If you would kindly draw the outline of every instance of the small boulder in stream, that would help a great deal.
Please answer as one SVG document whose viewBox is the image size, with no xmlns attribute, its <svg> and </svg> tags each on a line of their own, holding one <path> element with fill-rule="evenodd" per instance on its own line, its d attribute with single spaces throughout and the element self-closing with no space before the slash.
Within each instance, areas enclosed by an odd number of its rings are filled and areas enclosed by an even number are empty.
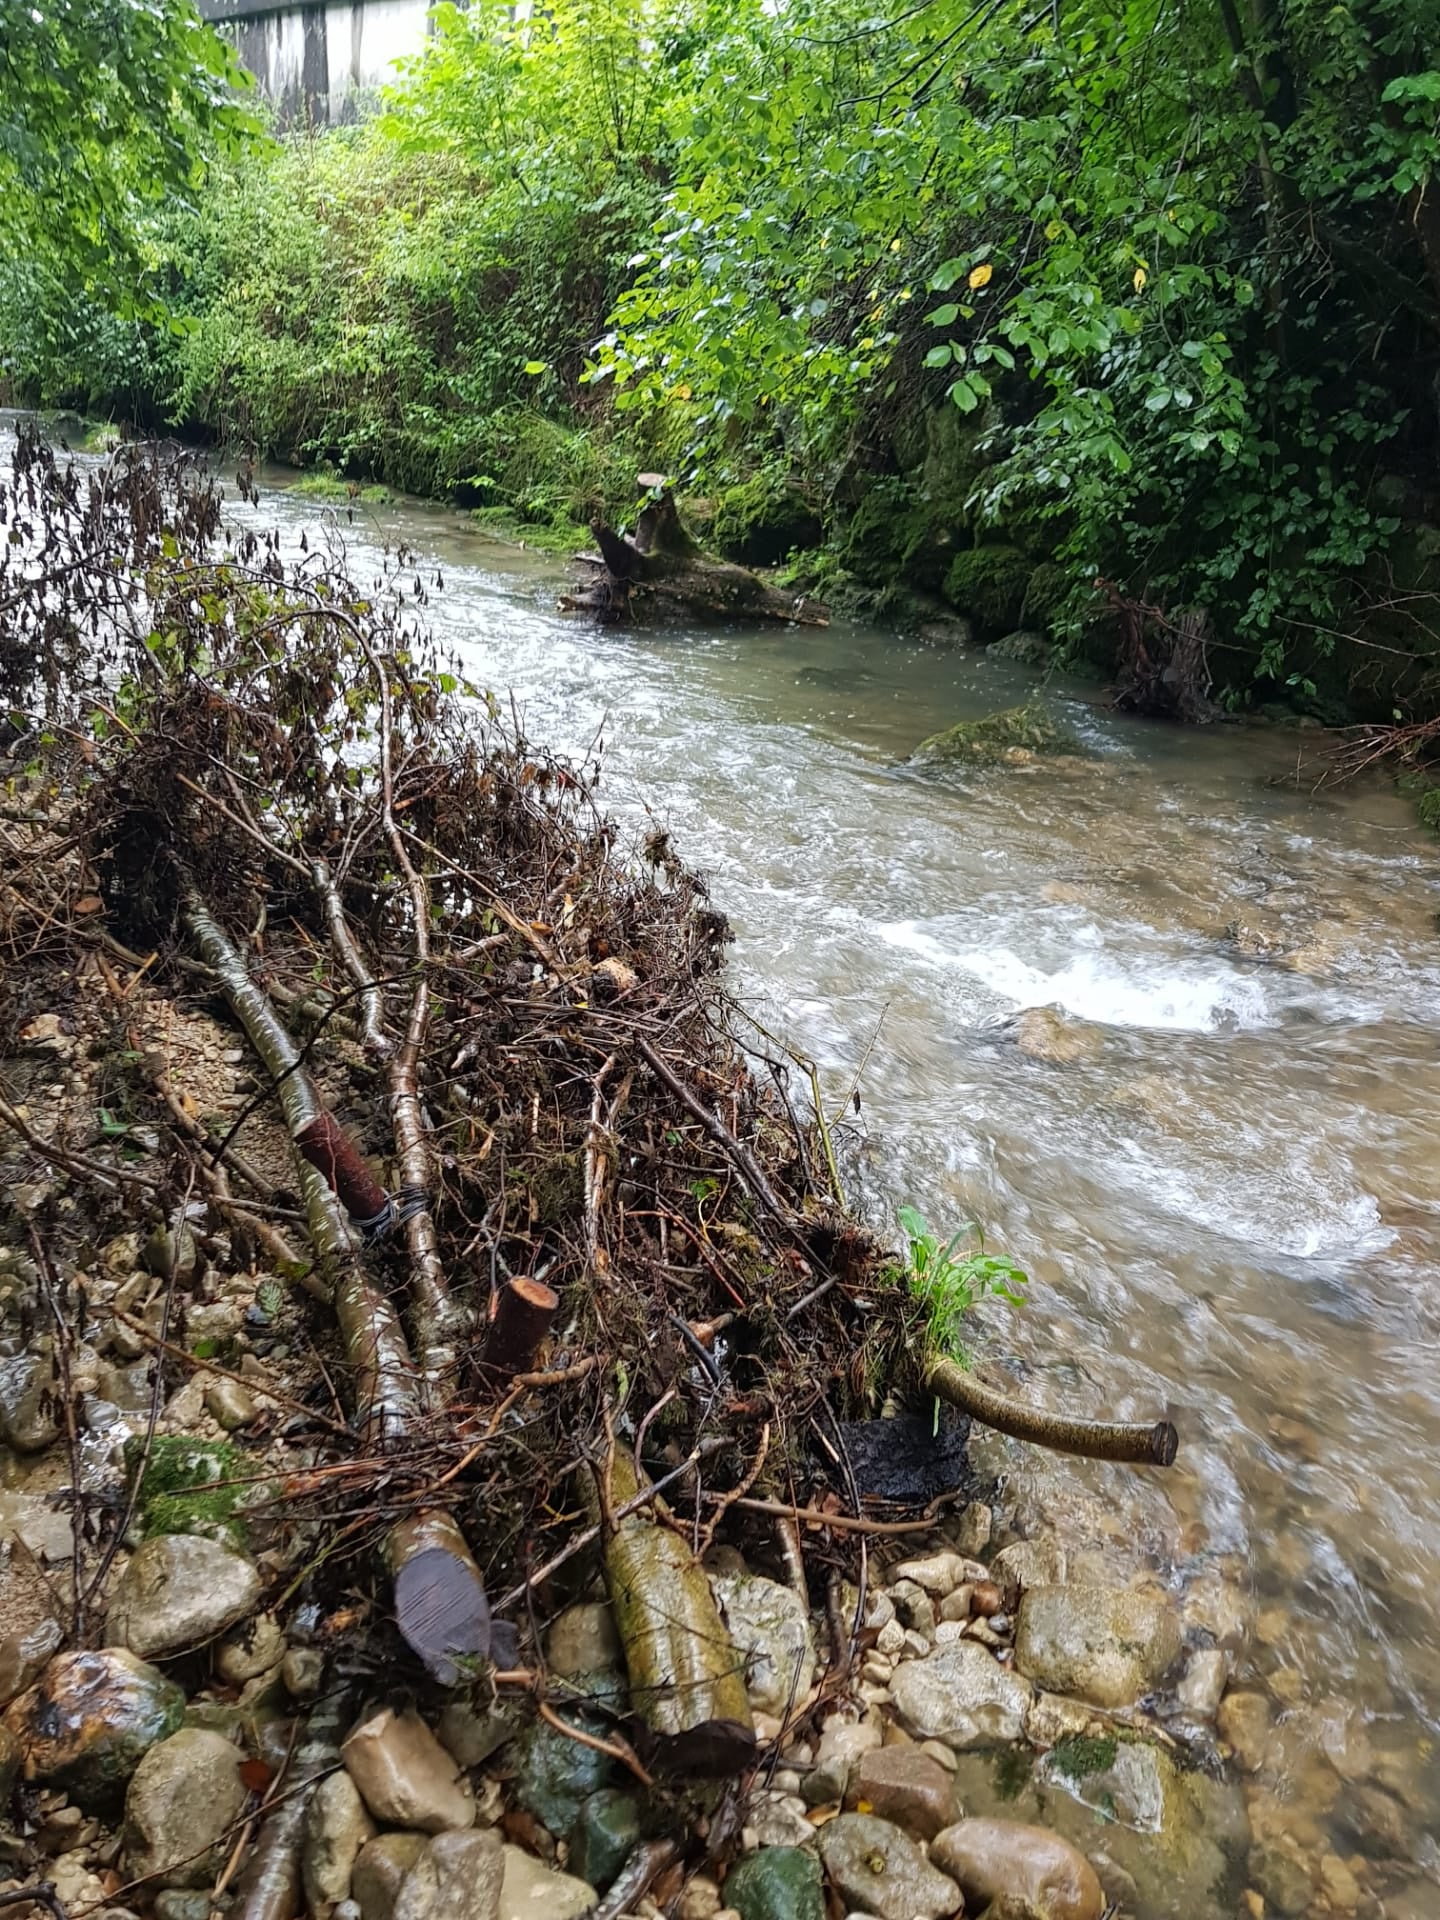
<svg viewBox="0 0 1440 1920">
<path fill-rule="evenodd" d="M 147 1751 L 131 1779 L 125 1805 L 125 1845 L 127 1874 L 176 1888 L 209 1886 L 223 1862 L 228 1829 L 243 1810 L 248 1795 L 239 1775 L 241 1752 L 218 1733 L 200 1728 L 184 1728 Z"/>
<path fill-rule="evenodd" d="M 506 1844 L 503 1848 L 503 1873 L 497 1920 L 578 1920 L 596 1905 L 596 1892 L 593 1886 L 575 1876 L 550 1869 L 532 1855 L 517 1846 Z"/>
<path fill-rule="evenodd" d="M 1156 1686 L 1181 1653 L 1181 1629 L 1177 1610 L 1165 1594 L 1079 1583 L 1031 1586 L 1023 1595 L 1017 1618 L 1015 1653 L 1017 1670 L 1051 1692 L 1077 1697 L 1107 1708 L 1129 1707 Z"/>
<path fill-rule="evenodd" d="M 1078 740 L 1053 720 L 1040 704 L 1033 702 L 957 724 L 928 737 L 914 750 L 909 763 L 922 769 L 957 769 L 1025 765 L 1042 755 L 1073 754 L 1080 752 Z"/>
<path fill-rule="evenodd" d="M 37 1685 L 17 1698 L 6 1712 L 6 1724 L 22 1745 L 27 1778 L 67 1789 L 81 1807 L 104 1809 L 117 1803 L 145 1752 L 179 1728 L 186 1706 L 183 1691 L 153 1667 L 123 1648 L 63 1653 L 52 1660 Z"/>
<path fill-rule="evenodd" d="M 352 1867 L 350 1896 L 360 1909 L 361 1920 L 393 1920 L 394 1909 L 401 1885 L 427 1844 L 426 1836 L 414 1831 L 394 1831 L 380 1835 L 363 1845 Z"/>
<path fill-rule="evenodd" d="M 351 1897 L 352 1874 L 358 1854 L 376 1834 L 376 1828 L 350 1775 L 343 1768 L 322 1779 L 307 1806 L 301 1861 L 303 1883 L 309 1920 L 325 1920 L 336 1904 Z"/>
<path fill-rule="evenodd" d="M 199 1535 L 165 1534 L 146 1539 L 132 1557 L 112 1599 L 106 1625 L 107 1644 L 126 1647 L 143 1658 L 167 1657 L 204 1645 L 248 1615 L 259 1602 L 261 1582 L 251 1561 L 216 1541 Z"/>
<path fill-rule="evenodd" d="M 0 1440 L 17 1453 L 28 1454 L 43 1451 L 59 1436 L 58 1395 L 49 1351 L 21 1354 L 0 1362 Z"/>
<path fill-rule="evenodd" d="M 1099 1920 L 1106 1903 L 1099 1880 L 1085 1856 L 1069 1842 L 1042 1828 L 1013 1821 L 971 1818 L 962 1820 L 941 1832 L 930 1849 L 932 1861 L 958 1883 L 966 1899 L 979 1913 L 990 1902 L 1007 1896 L 1024 1902 L 1036 1920 Z"/>
</svg>

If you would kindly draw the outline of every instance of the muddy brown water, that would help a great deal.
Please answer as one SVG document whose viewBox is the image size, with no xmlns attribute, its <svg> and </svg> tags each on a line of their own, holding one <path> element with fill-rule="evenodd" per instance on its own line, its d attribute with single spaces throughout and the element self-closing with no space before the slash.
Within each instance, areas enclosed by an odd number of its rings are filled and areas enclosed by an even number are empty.
<svg viewBox="0 0 1440 1920">
<path fill-rule="evenodd" d="M 1440 1374 L 1440 1192 L 1440 848 L 1381 784 L 1320 793 L 1285 779 L 1315 736 L 1227 727 L 1187 732 L 1107 714 L 1087 687 L 1051 682 L 1043 698 L 1080 739 L 1084 754 L 940 782 L 908 771 L 903 757 L 932 730 L 1024 699 L 1037 676 L 969 652 L 935 652 L 876 628 L 602 632 L 554 610 L 561 564 L 498 544 L 446 509 L 400 504 L 338 516 L 360 578 L 400 536 L 444 575 L 427 614 L 476 680 L 517 705 L 532 736 L 573 755 L 602 753 L 602 798 L 634 829 L 664 823 L 733 921 L 735 982 L 766 1026 L 815 1058 L 832 1109 L 859 1083 L 844 1150 L 858 1200 L 883 1223 L 909 1201 L 946 1232 L 971 1218 L 1033 1275 L 1028 1308 L 985 1311 L 980 1336 L 1036 1400 L 1110 1417 L 1175 1419 L 1182 1453 L 1169 1474 L 1070 1464 L 1042 1475 L 1042 1494 L 1121 1565 L 1152 1564 L 1181 1596 L 1238 1589 L 1252 1629 L 1240 1672 L 1262 1681 L 1285 1720 L 1293 1762 L 1269 1786 L 1352 1854 L 1346 1807 L 1367 1755 L 1407 1808 L 1401 1846 L 1421 1876 L 1440 1878 Z M 1012 1016 L 1040 1005 L 1061 1008 L 1079 1032 L 1081 1058 L 1051 1063 L 1016 1049 Z M 255 512 L 294 539 L 326 510 L 272 484 Z M 1344 1789 L 1315 1790 L 1311 1746 L 1339 1755 Z"/>
</svg>

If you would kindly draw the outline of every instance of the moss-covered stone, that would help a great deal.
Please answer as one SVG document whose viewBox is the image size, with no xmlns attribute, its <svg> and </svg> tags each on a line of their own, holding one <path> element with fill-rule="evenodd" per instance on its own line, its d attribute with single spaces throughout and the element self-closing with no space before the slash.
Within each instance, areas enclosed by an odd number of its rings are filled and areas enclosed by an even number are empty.
<svg viewBox="0 0 1440 1920">
<path fill-rule="evenodd" d="M 253 1472 L 243 1451 L 226 1443 L 179 1436 L 153 1437 L 137 1494 L 136 1512 L 145 1534 L 198 1534 L 243 1548 L 249 1542 L 243 1511 L 264 1490 L 253 1483 Z M 136 1435 L 125 1443 L 125 1462 L 128 1474 L 138 1471 L 145 1443 Z"/>
<path fill-rule="evenodd" d="M 1044 667 L 1049 661 L 1049 646 L 1043 634 L 1035 629 L 1019 629 L 990 644 L 986 649 L 987 657 L 1033 667 Z"/>
<path fill-rule="evenodd" d="M 1014 546 L 995 544 L 972 547 L 956 554 L 944 577 L 944 593 L 953 606 L 999 634 L 1014 628 L 1019 620 L 1032 570 L 1031 563 Z"/>
<path fill-rule="evenodd" d="M 985 767 L 1003 764 L 1021 764 L 1037 755 L 1078 752 L 1078 742 L 1037 704 L 1030 703 L 1000 711 L 976 720 L 963 722 L 929 737 L 916 749 L 911 759 L 918 764 Z"/>
<path fill-rule="evenodd" d="M 763 468 L 747 480 L 720 493 L 714 501 L 705 527 L 703 515 L 691 521 L 699 535 L 720 554 L 751 567 L 776 565 L 793 551 L 818 545 L 824 531 L 817 513 L 789 476 L 772 468 Z"/>
</svg>

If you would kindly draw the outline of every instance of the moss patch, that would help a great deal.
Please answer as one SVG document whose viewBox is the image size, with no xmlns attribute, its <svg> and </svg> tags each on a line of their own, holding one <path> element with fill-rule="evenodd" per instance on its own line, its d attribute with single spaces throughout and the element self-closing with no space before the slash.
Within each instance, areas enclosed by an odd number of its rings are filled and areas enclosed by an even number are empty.
<svg viewBox="0 0 1440 1920">
<path fill-rule="evenodd" d="M 1019 623 L 1033 566 L 1016 548 L 999 544 L 975 547 L 956 554 L 944 578 L 944 595 L 957 609 L 999 633 L 1011 630 Z"/>
<path fill-rule="evenodd" d="M 136 1511 L 144 1534 L 200 1534 L 244 1548 L 249 1542 L 243 1511 L 260 1490 L 253 1481 L 253 1470 L 244 1452 L 228 1443 L 176 1436 L 158 1436 L 153 1438 L 136 1499 Z M 145 1443 L 135 1435 L 125 1443 L 125 1466 L 131 1476 L 138 1470 Z"/>
<path fill-rule="evenodd" d="M 375 484 L 360 486 L 329 473 L 309 473 L 294 482 L 290 489 L 295 496 L 329 502 L 353 502 L 376 505 L 388 504 L 394 496 L 386 486 Z"/>
<path fill-rule="evenodd" d="M 1032 1776 L 1033 1766 L 1031 1755 L 1024 1746 L 997 1749 L 993 1759 L 994 1788 L 998 1798 L 1007 1803 L 1017 1800 L 1029 1784 Z"/>
<path fill-rule="evenodd" d="M 1111 1736 L 1096 1737 L 1078 1734 L 1066 1736 L 1055 1745 L 1049 1756 L 1050 1768 L 1069 1780 L 1077 1782 L 1095 1774 L 1107 1772 L 1114 1764 L 1118 1749 L 1117 1739 Z"/>
<path fill-rule="evenodd" d="M 964 722 L 929 737 L 915 750 L 912 760 L 924 764 L 987 766 L 1022 763 L 1035 755 L 1078 752 L 1080 744 L 1039 706 L 1030 702 L 971 721 Z"/>
<path fill-rule="evenodd" d="M 575 523 L 555 525 L 524 521 L 510 509 L 501 506 L 473 509 L 472 519 L 490 537 L 504 544 L 568 556 L 593 547 L 595 540 L 587 528 Z"/>
</svg>

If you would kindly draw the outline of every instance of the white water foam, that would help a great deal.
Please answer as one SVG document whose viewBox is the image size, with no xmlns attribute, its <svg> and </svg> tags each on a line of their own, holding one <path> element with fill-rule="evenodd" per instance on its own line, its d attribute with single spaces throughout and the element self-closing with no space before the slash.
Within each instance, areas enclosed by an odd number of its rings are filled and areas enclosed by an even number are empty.
<svg viewBox="0 0 1440 1920">
<path fill-rule="evenodd" d="M 1063 967 L 1048 973 L 1004 947 L 951 949 L 912 920 L 883 924 L 876 930 L 887 945 L 914 954 L 936 966 L 958 969 L 974 977 L 1016 1010 L 1053 1004 L 1086 1021 L 1127 1028 L 1200 1032 L 1231 1028 L 1257 1028 L 1270 1023 L 1271 1012 L 1261 983 L 1221 964 L 1170 964 L 1160 972 L 1138 963 L 1125 967 L 1092 952 L 1075 955 Z"/>
</svg>

